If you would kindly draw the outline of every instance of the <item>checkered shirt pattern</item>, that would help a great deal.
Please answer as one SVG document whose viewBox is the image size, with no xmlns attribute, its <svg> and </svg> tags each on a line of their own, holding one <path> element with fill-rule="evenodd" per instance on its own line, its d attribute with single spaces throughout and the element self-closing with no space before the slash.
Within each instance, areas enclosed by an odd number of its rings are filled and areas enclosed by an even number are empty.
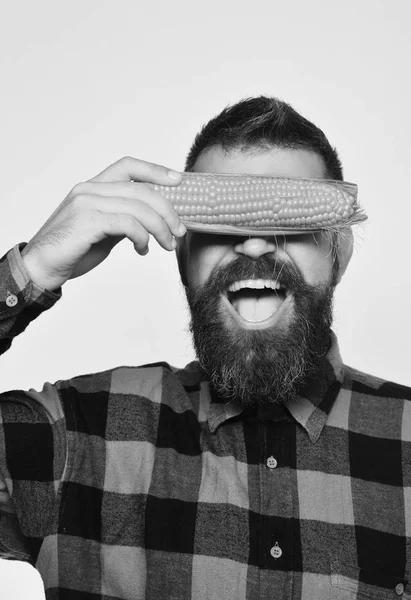
<svg viewBox="0 0 411 600">
<path fill-rule="evenodd" d="M 411 561 L 411 390 L 342 366 L 335 337 L 328 358 L 328 370 L 294 402 L 282 407 L 256 409 L 222 403 L 212 396 L 206 378 L 195 361 L 180 371 L 165 363 L 121 368 L 45 385 L 42 391 L 13 391 L 0 395 L 0 471 L 12 500 L 0 513 L 0 557 L 28 561 L 40 571 L 48 599 L 117 600 L 241 600 L 268 599 L 319 600 L 411 598 L 409 582 Z M 23 268 L 16 248 L 0 262 L 0 329 L 5 346 L 36 316 L 59 297 L 30 288 L 30 282 L 15 273 Z M 4 300 L 9 292 L 15 292 L 20 301 L 11 309 Z"/>
</svg>

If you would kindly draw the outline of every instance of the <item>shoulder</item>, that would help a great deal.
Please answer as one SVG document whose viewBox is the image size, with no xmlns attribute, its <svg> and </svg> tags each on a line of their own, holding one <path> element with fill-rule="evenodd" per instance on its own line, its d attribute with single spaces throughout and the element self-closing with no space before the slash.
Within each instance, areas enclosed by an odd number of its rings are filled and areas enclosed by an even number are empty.
<svg viewBox="0 0 411 600">
<path fill-rule="evenodd" d="M 361 396 L 366 396 L 395 399 L 407 401 L 411 401 L 411 387 L 405 386 L 398 383 L 383 379 L 378 377 L 358 370 L 346 365 L 343 387 L 350 389 L 355 393 Z"/>
<path fill-rule="evenodd" d="M 119 396 L 142 397 L 149 399 L 155 402 L 165 402 L 165 397 L 170 398 L 179 396 L 178 392 L 187 393 L 193 389 L 199 388 L 202 380 L 202 374 L 197 362 L 189 363 L 185 368 L 177 368 L 166 362 L 157 362 L 136 366 L 121 366 L 100 372 L 81 375 L 64 381 L 58 381 L 55 385 L 61 398 L 74 400 L 87 397 L 89 402 L 93 398 L 100 402 L 106 398 L 114 398 Z"/>
<path fill-rule="evenodd" d="M 393 441 L 411 441 L 411 388 L 406 386 L 371 375 L 349 367 L 345 367 L 345 374 L 338 400 L 335 405 L 335 414 L 332 419 L 338 422 L 337 426 L 341 426 L 356 434 L 362 434 L 376 438 Z"/>
<path fill-rule="evenodd" d="M 195 412 L 197 403 L 193 401 L 191 388 L 185 384 L 196 379 L 190 369 L 178 369 L 165 362 L 158 362 L 137 366 L 123 366 L 101 372 L 83 375 L 56 383 L 66 421 L 67 429 L 111 439 L 151 440 L 154 444 L 158 425 L 163 418 L 169 419 L 175 414 L 180 414 L 188 411 Z"/>
</svg>

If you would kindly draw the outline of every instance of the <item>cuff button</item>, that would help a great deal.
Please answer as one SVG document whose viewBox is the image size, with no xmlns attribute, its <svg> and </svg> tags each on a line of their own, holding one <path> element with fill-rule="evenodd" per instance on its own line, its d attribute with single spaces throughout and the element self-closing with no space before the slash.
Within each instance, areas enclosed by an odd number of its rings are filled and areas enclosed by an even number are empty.
<svg viewBox="0 0 411 600">
<path fill-rule="evenodd" d="M 6 305 L 11 308 L 17 305 L 18 301 L 18 300 L 17 296 L 13 294 L 9 294 L 7 297 L 6 301 Z"/>
<path fill-rule="evenodd" d="M 398 583 L 395 588 L 395 593 L 399 596 L 403 595 L 404 591 L 404 587 L 405 587 L 403 583 Z"/>
</svg>

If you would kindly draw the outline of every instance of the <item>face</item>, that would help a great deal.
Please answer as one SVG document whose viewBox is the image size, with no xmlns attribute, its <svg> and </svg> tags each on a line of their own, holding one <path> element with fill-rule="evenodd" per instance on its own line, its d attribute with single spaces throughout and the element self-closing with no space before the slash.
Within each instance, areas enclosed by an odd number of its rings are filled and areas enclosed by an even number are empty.
<svg viewBox="0 0 411 600">
<path fill-rule="evenodd" d="M 216 267 L 226 265 L 239 256 L 249 256 L 255 260 L 267 254 L 276 254 L 298 266 L 308 284 L 313 285 L 324 282 L 330 278 L 332 267 L 332 258 L 329 238 L 323 234 L 312 234 L 274 238 L 262 237 L 241 237 L 200 234 L 190 231 L 187 242 L 188 255 L 187 268 L 187 278 L 190 287 L 203 285 Z M 324 178 L 324 166 L 321 158 L 311 152 L 299 150 L 274 149 L 263 154 L 251 154 L 238 151 L 226 155 L 221 148 L 215 148 L 200 156 L 193 170 L 199 172 L 246 174 L 258 174 L 281 177 Z"/>
<path fill-rule="evenodd" d="M 294 396 L 319 367 L 328 349 L 333 287 L 334 264 L 331 240 L 325 233 L 268 237 L 249 237 L 188 232 L 185 242 L 185 258 L 186 292 L 192 316 L 191 328 L 198 360 L 208 375 L 215 392 L 223 399 L 245 402 L 277 402 Z M 234 151 L 227 153 L 216 147 L 205 152 L 197 161 L 194 170 L 198 172 L 245 174 L 260 174 L 278 177 L 325 178 L 323 160 L 314 153 L 303 150 L 272 149 L 264 152 L 248 152 Z"/>
</svg>

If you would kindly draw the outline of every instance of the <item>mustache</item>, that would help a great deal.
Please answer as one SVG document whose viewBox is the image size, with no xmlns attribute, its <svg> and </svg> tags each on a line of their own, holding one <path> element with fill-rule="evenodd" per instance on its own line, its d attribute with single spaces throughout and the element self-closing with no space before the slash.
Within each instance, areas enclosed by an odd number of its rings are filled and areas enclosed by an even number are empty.
<svg viewBox="0 0 411 600">
<path fill-rule="evenodd" d="M 313 291 L 313 287 L 306 283 L 302 274 L 298 267 L 292 263 L 269 255 L 263 255 L 257 260 L 244 256 L 239 257 L 229 264 L 224 266 L 216 267 L 202 286 L 203 289 L 207 289 L 214 293 L 224 292 L 228 286 L 236 281 L 248 279 L 264 279 L 277 280 L 290 292 L 300 295 L 304 295 Z"/>
</svg>

